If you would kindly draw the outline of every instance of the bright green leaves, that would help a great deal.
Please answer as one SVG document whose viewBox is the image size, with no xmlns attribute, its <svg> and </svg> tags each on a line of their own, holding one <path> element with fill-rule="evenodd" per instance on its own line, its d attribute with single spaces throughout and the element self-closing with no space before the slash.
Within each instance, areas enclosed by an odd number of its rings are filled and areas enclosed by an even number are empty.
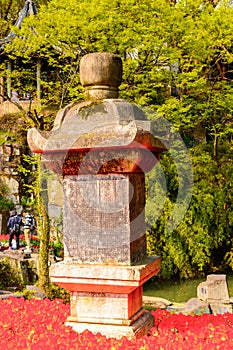
<svg viewBox="0 0 233 350">
<path fill-rule="evenodd" d="M 47 6 L 40 6 L 38 15 L 25 19 L 24 24 L 18 33 L 12 48 L 14 54 L 28 59 L 34 56 L 43 58 L 56 70 L 68 71 L 75 71 L 81 57 L 86 53 L 98 51 L 106 51 L 119 54 L 124 62 L 124 72 L 122 88 L 122 96 L 134 101 L 139 104 L 156 108 L 163 105 L 161 112 L 169 115 L 173 113 L 175 101 L 170 100 L 171 95 L 182 102 L 175 107 L 175 123 L 179 126 L 187 125 L 201 118 L 204 113 L 208 92 L 213 90 L 212 86 L 220 90 L 212 79 L 213 71 L 218 71 L 218 63 L 223 61 L 229 63 L 233 60 L 231 52 L 233 16 L 231 8 L 204 6 L 201 1 L 180 1 L 175 5 L 164 0 L 140 1 L 129 0 L 125 1 L 113 0 L 110 7 L 108 0 L 75 1 L 77 0 L 51 0 Z M 74 85 L 78 83 L 73 74 L 66 74 L 67 92 L 67 101 L 61 91 L 57 96 L 62 96 L 64 103 L 75 97 Z M 62 89 L 64 81 L 53 88 Z M 79 99 L 79 90 L 76 95 Z"/>
<path fill-rule="evenodd" d="M 176 203 L 176 193 L 178 182 L 177 174 L 175 170 L 173 162 L 166 153 L 162 158 L 161 163 L 166 173 L 166 186 L 168 190 L 165 201 L 160 209 L 160 215 L 158 215 L 158 208 L 150 199 L 147 209 L 147 221 L 152 227 L 147 236 L 148 248 L 148 254 L 154 254 L 161 255 L 162 259 L 162 265 L 161 274 L 165 277 L 169 277 L 173 275 L 177 275 L 184 278 L 196 276 L 223 268 L 224 270 L 229 263 L 232 268 L 232 255 L 233 204 L 233 174 L 232 151 L 230 142 L 225 142 L 219 145 L 219 159 L 217 163 L 211 154 L 209 145 L 202 144 L 194 146 L 190 151 L 190 156 L 192 161 L 194 172 L 194 185 L 190 205 L 184 218 L 176 229 L 171 232 L 166 231 L 167 224 L 173 208 Z M 153 181 L 154 176 L 148 180 L 148 186 L 157 187 L 161 179 L 157 176 L 157 181 Z M 161 203 L 161 200 L 154 190 L 154 203 Z M 164 193 L 160 190 L 160 195 Z"/>
</svg>

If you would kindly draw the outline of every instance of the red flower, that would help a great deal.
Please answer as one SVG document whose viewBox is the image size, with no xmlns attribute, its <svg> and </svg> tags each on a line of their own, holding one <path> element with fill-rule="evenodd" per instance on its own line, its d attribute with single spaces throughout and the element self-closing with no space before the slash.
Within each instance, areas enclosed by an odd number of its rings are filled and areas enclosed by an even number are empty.
<svg viewBox="0 0 233 350">
<path fill-rule="evenodd" d="M 0 301 L 1 312 L 0 323 L 0 343 L 4 350 L 12 349 L 17 350 L 22 350 L 26 349 L 35 350 L 41 349 L 46 350 L 108 350 L 159 350 L 163 349 L 172 350 L 181 349 L 209 350 L 224 349 L 228 350 L 233 349 L 233 314 L 227 314 L 215 316 L 211 315 L 193 316 L 187 316 L 180 314 L 171 314 L 166 311 L 158 309 L 153 314 L 155 318 L 155 327 L 152 328 L 150 334 L 140 339 L 134 339 L 130 340 L 124 337 L 119 340 L 112 338 L 108 339 L 104 336 L 100 334 L 94 335 L 88 331 L 78 334 L 73 331 L 71 327 L 65 326 L 65 321 L 70 312 L 70 308 L 68 304 L 63 304 L 61 300 L 57 299 L 53 301 L 47 299 L 43 300 L 25 300 L 22 298 L 12 298 Z"/>
</svg>

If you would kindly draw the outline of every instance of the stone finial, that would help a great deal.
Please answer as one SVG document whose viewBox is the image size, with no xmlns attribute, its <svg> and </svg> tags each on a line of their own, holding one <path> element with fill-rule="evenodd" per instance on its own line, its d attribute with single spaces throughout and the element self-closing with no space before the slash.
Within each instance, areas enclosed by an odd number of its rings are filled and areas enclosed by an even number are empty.
<svg viewBox="0 0 233 350">
<path fill-rule="evenodd" d="M 118 87 L 121 83 L 122 73 L 122 62 L 120 57 L 114 54 L 107 53 L 103 52 L 104 53 L 91 53 L 86 55 L 81 59 L 80 64 L 80 77 L 81 83 L 84 87 L 85 91 L 85 98 L 97 100 L 106 99 L 118 98 Z"/>
</svg>

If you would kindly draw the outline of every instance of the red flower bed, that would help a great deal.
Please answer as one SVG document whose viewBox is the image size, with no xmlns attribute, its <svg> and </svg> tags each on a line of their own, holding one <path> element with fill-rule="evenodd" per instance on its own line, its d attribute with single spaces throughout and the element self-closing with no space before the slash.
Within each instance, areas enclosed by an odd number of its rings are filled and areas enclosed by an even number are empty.
<svg viewBox="0 0 233 350">
<path fill-rule="evenodd" d="M 0 237 L 1 250 L 5 250 L 9 248 L 9 244 L 8 243 L 9 239 L 9 235 L 5 234 L 1 234 Z M 32 235 L 31 238 L 31 245 L 33 249 L 39 249 L 40 244 L 40 240 L 38 236 Z M 24 234 L 21 234 L 20 237 L 20 247 L 26 247 L 26 243 L 25 239 Z M 52 243 L 51 242 L 51 246 L 50 249 L 52 247 Z"/>
<path fill-rule="evenodd" d="M 138 340 L 128 340 L 126 337 L 119 340 L 113 338 L 107 339 L 100 334 L 96 335 L 86 331 L 78 335 L 69 327 L 65 326 L 64 322 L 69 314 L 70 306 L 57 299 L 53 301 L 46 299 L 42 301 L 38 300 L 25 300 L 22 298 L 11 298 L 9 299 L 0 301 L 0 343 L 4 350 L 12 349 L 29 350 L 51 350 L 55 349 L 60 350 L 70 350 L 74 349 L 79 350 L 123 350 L 127 349 L 136 350 L 165 350 L 191 349 L 220 350 L 233 349 L 233 314 L 227 314 L 215 316 L 207 314 L 200 316 L 185 316 L 181 314 L 171 314 L 166 311 L 158 310 L 153 313 L 155 320 L 155 327 L 151 329 L 150 335 L 144 337 Z"/>
</svg>

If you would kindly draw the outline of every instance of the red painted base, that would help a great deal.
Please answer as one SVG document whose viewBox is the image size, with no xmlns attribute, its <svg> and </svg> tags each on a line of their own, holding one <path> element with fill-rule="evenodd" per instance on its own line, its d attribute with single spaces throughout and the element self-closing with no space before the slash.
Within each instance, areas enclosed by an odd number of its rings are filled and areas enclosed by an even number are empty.
<svg viewBox="0 0 233 350">
<path fill-rule="evenodd" d="M 60 263 L 52 265 L 50 273 L 51 281 L 71 291 L 71 313 L 67 320 L 67 324 L 72 326 L 77 332 L 81 332 L 87 329 L 94 333 L 101 333 L 109 337 L 114 337 L 118 338 L 122 336 L 134 337 L 135 336 L 139 337 L 145 335 L 153 325 L 153 321 L 150 314 L 146 314 L 142 306 L 143 284 L 149 279 L 158 273 L 160 268 L 160 257 L 147 257 L 141 264 L 133 266 L 88 265 L 78 264 L 69 260 L 65 260 Z"/>
</svg>

